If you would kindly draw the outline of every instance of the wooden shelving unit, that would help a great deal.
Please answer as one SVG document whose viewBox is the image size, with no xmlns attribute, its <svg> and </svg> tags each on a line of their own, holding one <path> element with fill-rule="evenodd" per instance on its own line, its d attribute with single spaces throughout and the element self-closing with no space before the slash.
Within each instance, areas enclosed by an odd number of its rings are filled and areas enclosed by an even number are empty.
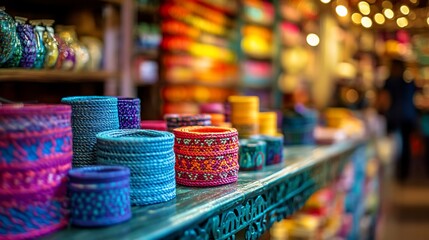
<svg viewBox="0 0 429 240">
<path fill-rule="evenodd" d="M 63 71 L 59 70 L 41 70 L 19 69 L 0 69 L 0 82 L 9 81 L 20 81 L 25 82 L 29 81 L 34 82 L 89 82 L 87 81 L 105 82 L 109 78 L 117 78 L 118 74 L 106 71 L 84 72 Z"/>
</svg>

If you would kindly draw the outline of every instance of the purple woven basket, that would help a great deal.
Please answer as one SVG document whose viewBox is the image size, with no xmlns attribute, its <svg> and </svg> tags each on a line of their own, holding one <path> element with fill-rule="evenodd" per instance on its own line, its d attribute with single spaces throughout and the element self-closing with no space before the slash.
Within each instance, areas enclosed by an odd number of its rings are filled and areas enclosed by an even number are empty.
<svg viewBox="0 0 429 240">
<path fill-rule="evenodd" d="M 66 105 L 28 105 L 9 104 L 0 106 L 0 212 L 0 239 L 33 239 L 55 231 L 64 227 L 68 224 L 67 197 L 67 172 L 71 168 L 72 150 L 71 107 Z"/>
<path fill-rule="evenodd" d="M 118 104 L 119 128 L 122 129 L 139 129 L 140 127 L 140 99 L 138 98 L 134 98 L 118 97 Z"/>
<path fill-rule="evenodd" d="M 130 171 L 127 167 L 115 166 L 90 166 L 92 167 L 75 168 L 69 171 L 71 200 L 71 210 L 72 214 L 71 223 L 75 225 L 87 227 L 95 227 L 113 225 L 127 220 L 131 218 L 130 188 Z"/>
</svg>

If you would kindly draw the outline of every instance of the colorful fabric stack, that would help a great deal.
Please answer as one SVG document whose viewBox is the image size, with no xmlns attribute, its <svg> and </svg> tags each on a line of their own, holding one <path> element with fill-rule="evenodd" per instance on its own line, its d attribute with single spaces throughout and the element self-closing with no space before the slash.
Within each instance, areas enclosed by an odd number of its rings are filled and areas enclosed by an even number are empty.
<svg viewBox="0 0 429 240">
<path fill-rule="evenodd" d="M 78 226 L 91 227 L 107 226 L 119 223 L 127 220 L 131 218 L 130 190 L 130 172 L 128 168 L 116 166 L 94 166 L 72 169 L 69 173 L 70 185 L 71 223 Z"/>
<path fill-rule="evenodd" d="M 168 131 L 172 132 L 176 128 L 187 126 L 210 126 L 211 124 L 211 119 L 210 115 L 204 114 L 166 114 L 164 117 L 167 123 Z"/>
<path fill-rule="evenodd" d="M 163 131 L 167 131 L 167 125 L 166 121 L 158 120 L 143 120 L 145 121 L 141 121 L 140 126 L 141 129 L 154 130 Z"/>
<path fill-rule="evenodd" d="M 183 127 L 174 129 L 175 140 L 174 149 L 176 156 L 176 180 L 178 184 L 189 186 L 204 187 L 217 186 L 232 183 L 237 181 L 239 168 L 238 161 L 238 153 L 239 147 L 238 134 L 236 129 L 219 127 L 205 126 L 192 126 L 190 127 Z"/>
<path fill-rule="evenodd" d="M 34 239 L 62 228 L 68 225 L 67 196 L 67 173 L 71 167 L 72 157 L 72 146 L 71 107 L 66 105 L 24 105 L 12 104 L 0 106 L 0 239 Z"/>
<path fill-rule="evenodd" d="M 284 112 L 282 126 L 284 138 L 284 145 L 311 145 L 315 143 L 314 130 L 317 124 L 318 118 L 317 112 L 307 109 L 296 109 L 293 111 L 288 111 Z"/>
<path fill-rule="evenodd" d="M 62 99 L 62 102 L 72 106 L 72 118 L 73 140 L 73 167 L 80 167 L 92 165 L 96 164 L 95 152 L 96 134 L 100 132 L 119 128 L 117 98 L 113 97 L 91 96 L 79 96 L 75 97 L 67 97 Z"/>
<path fill-rule="evenodd" d="M 264 141 L 254 140 L 242 139 L 241 141 L 240 139 L 239 160 L 240 170 L 250 171 L 255 170 L 262 170 L 265 164 L 266 158 L 266 150 L 267 145 Z"/>
<path fill-rule="evenodd" d="M 139 129 L 140 127 L 140 99 L 138 98 L 132 98 L 118 97 L 118 106 L 119 128 L 122 129 Z"/>
<path fill-rule="evenodd" d="M 259 134 L 273 136 L 277 134 L 277 113 L 275 112 L 259 112 L 259 116 L 258 114 L 259 120 Z"/>
<path fill-rule="evenodd" d="M 266 155 L 265 153 L 266 158 L 265 165 L 270 165 L 277 164 L 283 162 L 283 144 L 284 138 L 282 134 L 276 134 L 275 136 L 263 135 L 253 136 L 252 139 L 253 139 L 266 142 Z"/>
<path fill-rule="evenodd" d="M 131 179 L 130 183 L 131 187 L 131 201 L 132 205 L 145 205 L 163 202 L 173 199 L 176 195 L 176 187 L 174 166 L 175 162 L 175 157 L 173 149 L 174 141 L 174 136 L 172 133 L 160 131 L 135 129 L 123 129 L 108 131 L 97 134 L 97 160 L 100 165 L 116 165 L 125 166 L 129 168 L 131 172 Z"/>
<path fill-rule="evenodd" d="M 247 138 L 253 135 L 258 134 L 258 127 L 259 105 L 259 98 L 255 96 L 229 96 L 228 100 L 231 106 L 231 119 L 232 127 L 237 128 L 238 132 L 240 138 Z"/>
</svg>

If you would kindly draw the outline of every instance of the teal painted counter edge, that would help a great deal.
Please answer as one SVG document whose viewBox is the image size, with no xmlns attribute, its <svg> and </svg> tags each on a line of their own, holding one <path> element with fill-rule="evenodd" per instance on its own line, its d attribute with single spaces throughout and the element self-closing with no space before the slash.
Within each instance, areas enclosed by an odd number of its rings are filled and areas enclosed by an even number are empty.
<svg viewBox="0 0 429 240">
<path fill-rule="evenodd" d="M 196 188 L 177 186 L 177 195 L 176 199 L 160 204 L 133 208 L 133 217 L 130 221 L 110 227 L 91 229 L 71 227 L 44 238 L 45 239 L 113 240 L 122 239 L 167 239 L 171 238 L 190 239 L 223 239 L 234 238 L 236 233 L 245 229 L 245 239 L 256 239 L 275 222 L 285 218 L 301 208 L 310 195 L 339 175 L 344 164 L 348 162 L 351 154 L 358 148 L 365 145 L 366 141 L 346 141 L 341 143 L 324 146 L 290 147 L 285 148 L 285 163 L 266 167 L 263 171 L 255 172 L 240 172 L 238 182 L 232 184 L 211 188 Z"/>
</svg>

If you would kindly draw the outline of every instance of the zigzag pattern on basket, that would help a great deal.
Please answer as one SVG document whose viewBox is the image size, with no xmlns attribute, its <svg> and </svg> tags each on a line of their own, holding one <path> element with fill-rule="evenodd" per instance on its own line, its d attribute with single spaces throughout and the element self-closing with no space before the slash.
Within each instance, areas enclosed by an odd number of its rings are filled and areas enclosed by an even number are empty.
<svg viewBox="0 0 429 240">
<path fill-rule="evenodd" d="M 2 204 L 5 202 L 0 201 L 0 239 L 23 239 L 36 238 L 64 227 L 68 224 L 68 218 L 63 217 L 69 214 L 65 211 L 64 199 L 35 202 L 26 206 L 25 211 L 22 206 L 14 206 L 14 207 Z M 9 234 L 13 233 L 13 235 Z"/>
<path fill-rule="evenodd" d="M 223 185 L 237 181 L 238 175 L 238 151 L 239 145 L 238 138 L 238 134 L 236 130 L 231 128 L 194 126 L 174 129 L 174 133 L 176 137 L 174 149 L 176 156 L 176 180 L 178 184 L 189 186 L 197 186 L 202 187 Z"/>
</svg>

